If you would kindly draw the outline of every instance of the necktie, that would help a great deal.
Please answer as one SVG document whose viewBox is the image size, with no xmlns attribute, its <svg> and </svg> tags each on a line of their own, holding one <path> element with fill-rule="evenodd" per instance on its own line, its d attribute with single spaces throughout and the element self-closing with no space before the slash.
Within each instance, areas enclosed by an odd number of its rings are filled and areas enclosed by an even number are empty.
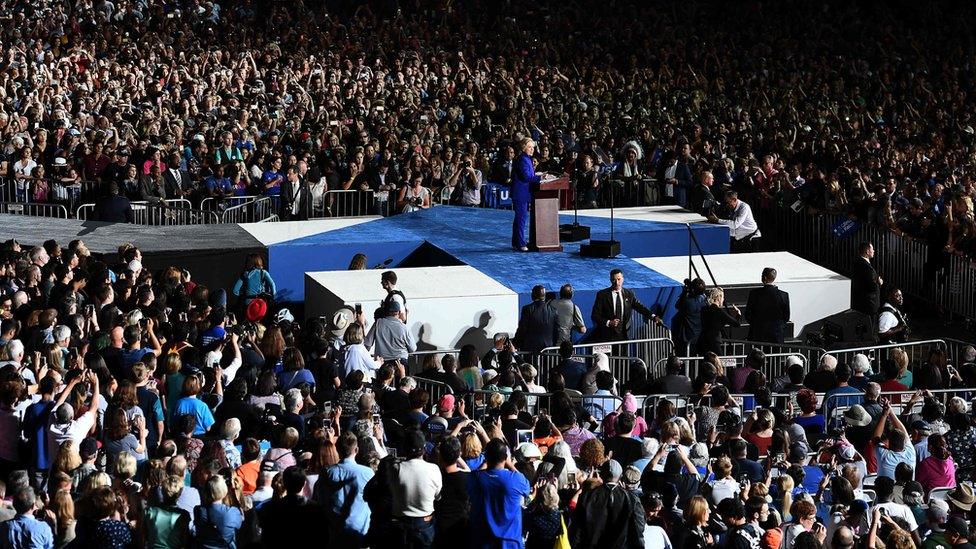
<svg viewBox="0 0 976 549">
<path fill-rule="evenodd" d="M 618 291 L 613 293 L 614 307 L 614 314 L 616 318 L 621 319 L 622 317 L 622 305 L 620 301 L 620 292 Z"/>
</svg>

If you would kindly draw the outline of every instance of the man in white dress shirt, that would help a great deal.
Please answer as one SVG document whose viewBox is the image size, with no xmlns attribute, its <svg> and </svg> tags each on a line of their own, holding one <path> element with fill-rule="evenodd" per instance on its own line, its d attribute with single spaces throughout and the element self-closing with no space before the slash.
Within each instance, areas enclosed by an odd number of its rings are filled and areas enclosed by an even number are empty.
<svg viewBox="0 0 976 549">
<path fill-rule="evenodd" d="M 720 219 L 713 213 L 708 216 L 710 222 L 724 225 L 730 228 L 731 248 L 732 253 L 753 252 L 761 235 L 749 205 L 738 199 L 738 194 L 734 190 L 725 194 L 725 201 L 731 213 L 730 219 Z"/>
</svg>

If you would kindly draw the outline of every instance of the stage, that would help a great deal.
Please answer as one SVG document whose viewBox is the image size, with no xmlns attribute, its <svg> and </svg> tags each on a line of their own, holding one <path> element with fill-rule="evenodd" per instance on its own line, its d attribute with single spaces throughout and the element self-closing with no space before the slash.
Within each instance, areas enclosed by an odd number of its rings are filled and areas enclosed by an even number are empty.
<svg viewBox="0 0 976 549">
<path fill-rule="evenodd" d="M 850 279 L 788 252 L 769 252 L 763 253 L 706 255 L 706 260 L 719 286 L 726 290 L 727 302 L 737 289 L 744 299 L 735 302 L 741 306 L 745 303 L 744 297 L 749 289 L 761 286 L 761 274 L 764 267 L 771 267 L 777 270 L 776 286 L 790 294 L 791 319 L 795 327 L 795 333 L 800 334 L 805 327 L 828 316 L 847 310 L 850 306 Z M 638 263 L 677 281 L 681 281 L 688 277 L 689 263 L 686 257 L 635 258 Z M 699 276 L 711 287 L 712 282 L 700 257 L 694 256 L 694 264 Z"/>
</svg>

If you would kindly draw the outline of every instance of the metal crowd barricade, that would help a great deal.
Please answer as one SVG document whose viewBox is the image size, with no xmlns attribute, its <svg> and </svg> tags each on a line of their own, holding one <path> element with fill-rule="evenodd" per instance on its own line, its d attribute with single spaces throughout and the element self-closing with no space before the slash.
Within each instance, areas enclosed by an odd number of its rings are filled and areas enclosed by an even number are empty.
<svg viewBox="0 0 976 549">
<path fill-rule="evenodd" d="M 449 354 L 453 355 L 457 359 L 460 349 L 435 349 L 431 350 L 416 351 L 408 354 L 407 364 L 405 364 L 407 375 L 415 375 L 423 370 L 424 362 L 428 357 Z M 438 367 L 440 364 L 440 359 L 438 359 Z"/>
<path fill-rule="evenodd" d="M 890 344 L 841 349 L 829 351 L 830 354 L 837 358 L 838 362 L 851 364 L 856 354 L 865 354 L 872 361 L 875 371 L 879 371 L 880 362 L 888 358 L 892 349 L 899 348 L 907 353 L 910 367 L 928 360 L 928 356 L 931 351 L 938 349 L 946 351 L 948 347 L 943 339 L 934 339 L 933 340 L 915 341 L 904 343 Z"/>
<path fill-rule="evenodd" d="M 259 222 L 269 218 L 277 213 L 277 206 L 278 202 L 277 197 L 263 196 L 225 209 L 220 216 L 220 223 L 236 223 Z"/>
<path fill-rule="evenodd" d="M 417 384 L 417 389 L 422 389 L 428 392 L 429 398 L 429 402 L 436 406 L 441 397 L 447 394 L 453 394 L 452 389 L 447 384 L 426 378 L 414 377 Z"/>
<path fill-rule="evenodd" d="M 968 347 L 972 347 L 976 348 L 976 344 L 951 338 L 943 338 L 943 340 L 946 344 L 947 348 L 946 348 L 948 363 L 958 367 L 966 363 L 965 354 L 965 349 Z"/>
<path fill-rule="evenodd" d="M 786 360 L 793 355 L 801 360 L 805 371 L 809 371 L 809 363 L 804 355 L 793 353 L 767 353 L 766 358 L 766 363 L 761 371 L 766 378 L 768 382 L 786 373 Z M 701 364 L 705 361 L 704 357 L 680 357 L 687 376 L 693 379 L 698 376 Z M 728 370 L 741 366 L 747 355 L 718 356 L 729 375 Z M 665 371 L 668 358 L 661 358 L 655 366 L 655 371 Z"/>
<path fill-rule="evenodd" d="M 369 190 L 365 191 L 354 189 L 343 190 L 330 190 L 326 192 L 323 202 L 331 213 L 331 217 L 351 217 L 368 215 L 373 207 L 373 191 Z M 395 193 L 391 193 L 390 200 L 395 201 Z"/>
<path fill-rule="evenodd" d="M 795 354 L 803 357 L 808 365 L 818 364 L 822 356 L 828 352 L 822 348 L 791 343 L 754 342 L 745 340 L 724 340 L 722 346 L 722 354 L 727 356 L 740 355 L 745 355 L 753 349 L 757 349 L 761 351 L 765 354 Z"/>
<path fill-rule="evenodd" d="M 842 394 L 827 394 L 823 400 L 823 408 L 828 426 L 839 424 L 843 420 L 842 416 L 844 412 L 856 404 L 860 404 L 865 396 L 865 392 L 855 392 Z M 911 397 L 916 393 L 915 389 L 905 391 L 881 391 L 880 396 L 887 398 L 894 412 L 899 415 L 903 415 Z M 929 391 L 936 400 L 945 404 L 952 398 L 958 396 L 968 402 L 968 398 L 973 392 L 974 388 L 958 388 L 956 389 L 934 389 Z M 913 406 L 911 413 L 916 413 L 920 411 L 924 401 L 919 399 Z"/>
<path fill-rule="evenodd" d="M 64 219 L 68 219 L 68 210 L 64 205 L 53 203 L 30 203 L 0 202 L 0 213 L 19 215 L 35 216 Z"/>
<path fill-rule="evenodd" d="M 831 229 L 844 218 L 836 214 L 809 215 L 778 206 L 764 207 L 754 205 L 753 212 L 763 232 L 764 246 L 770 249 L 789 251 L 846 275 L 850 274 L 857 258 L 856 249 L 859 242 L 873 242 L 876 252 L 874 261 L 877 270 L 885 279 L 901 288 L 904 293 L 940 303 L 950 312 L 970 318 L 976 317 L 976 264 L 970 257 L 947 253 L 941 257 L 943 265 L 929 263 L 930 253 L 926 242 L 897 235 L 886 228 L 863 222 L 853 234 L 837 238 Z"/>
<path fill-rule="evenodd" d="M 153 203 L 142 205 L 140 215 L 135 216 L 136 223 L 155 226 L 190 225 L 217 224 L 219 219 L 216 213 L 212 211 L 197 210 L 189 207 L 189 201 L 179 198 L 174 205 L 163 203 Z"/>
<path fill-rule="evenodd" d="M 637 339 L 615 342 L 581 342 L 574 344 L 574 356 L 592 356 L 599 352 L 617 357 L 626 361 L 638 360 L 645 365 L 657 364 L 659 357 L 666 357 L 673 353 L 673 344 L 669 337 L 656 337 L 652 338 Z M 537 358 L 536 364 L 539 369 L 548 368 L 555 366 L 558 362 L 558 353 L 559 347 L 549 347 L 541 351 Z M 648 377 L 652 378 L 658 375 L 655 370 L 648 370 Z"/>
<path fill-rule="evenodd" d="M 633 367 L 641 367 L 646 373 L 647 367 L 643 360 L 631 357 L 607 355 L 610 371 L 619 384 L 623 384 L 630 380 Z M 560 358 L 558 351 L 549 349 L 541 352 L 537 355 L 535 364 L 537 372 L 537 383 L 544 386 L 548 384 L 551 372 L 559 364 Z M 584 360 L 590 366 L 596 358 L 596 354 L 574 354 L 575 358 Z"/>
<path fill-rule="evenodd" d="M 200 210 L 216 211 L 243 204 L 261 198 L 257 195 L 244 195 L 240 196 L 228 196 L 218 200 L 213 197 L 207 197 L 202 200 L 200 206 Z"/>
</svg>

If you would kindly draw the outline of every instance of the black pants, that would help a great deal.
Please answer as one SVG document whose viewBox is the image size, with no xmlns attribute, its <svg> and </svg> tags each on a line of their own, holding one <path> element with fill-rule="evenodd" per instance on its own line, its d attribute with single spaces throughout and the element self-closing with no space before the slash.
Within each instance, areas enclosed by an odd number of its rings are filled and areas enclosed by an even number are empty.
<svg viewBox="0 0 976 549">
<path fill-rule="evenodd" d="M 747 253 L 759 251 L 759 237 L 753 237 L 751 238 L 747 237 L 740 240 L 731 239 L 731 253 Z"/>
</svg>

